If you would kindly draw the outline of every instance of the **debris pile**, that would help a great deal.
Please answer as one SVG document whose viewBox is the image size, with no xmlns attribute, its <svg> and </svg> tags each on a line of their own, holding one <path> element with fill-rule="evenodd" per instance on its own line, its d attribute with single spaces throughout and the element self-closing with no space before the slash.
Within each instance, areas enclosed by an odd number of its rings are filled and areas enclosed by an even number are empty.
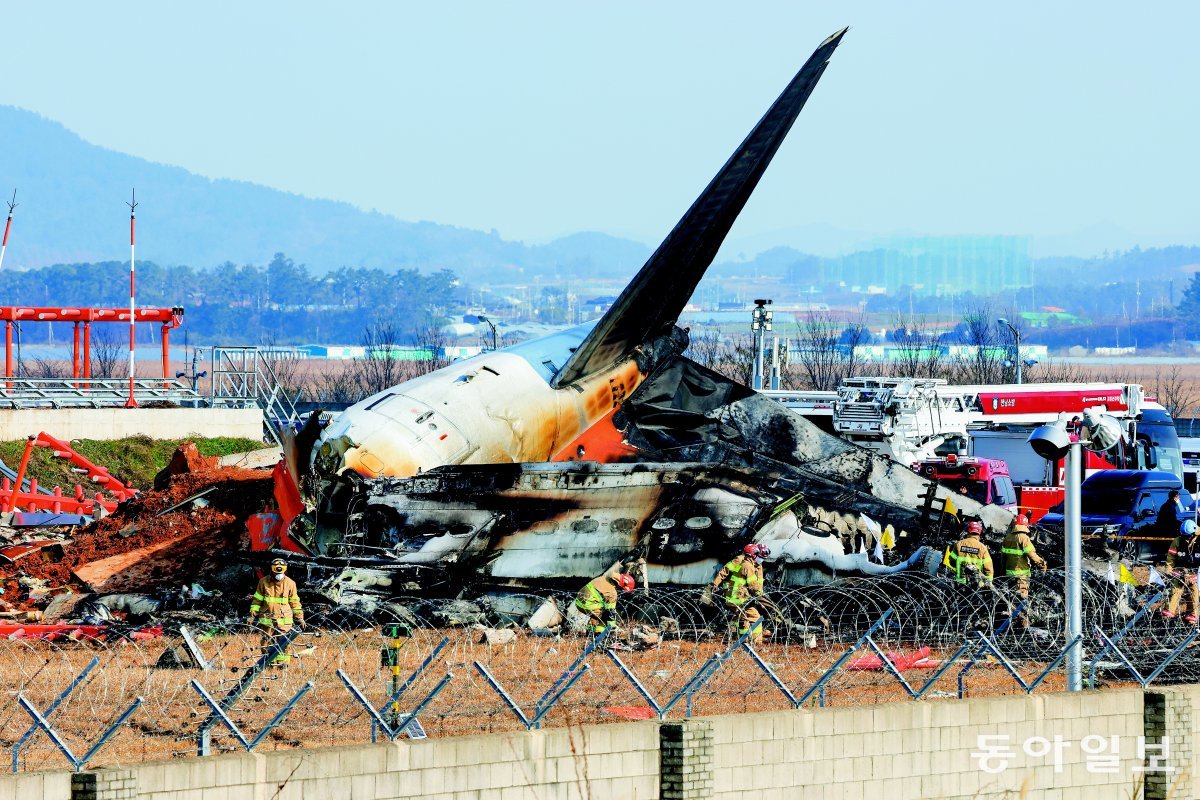
<svg viewBox="0 0 1200 800">
<path fill-rule="evenodd" d="M 163 602 L 167 593 L 195 598 L 210 595 L 215 587 L 242 583 L 248 569 L 231 556 L 246 547 L 246 519 L 263 508 L 273 492 L 269 471 L 216 466 L 216 460 L 200 456 L 193 444 L 181 447 L 156 484 L 161 487 L 121 503 L 112 514 L 85 527 L 44 527 L 27 532 L 12 528 L 0 528 L 0 554 L 9 553 L 10 558 L 0 558 L 0 613 L 29 613 L 54 605 L 57 618 L 68 618 L 85 605 L 67 600 L 63 595 L 76 596 L 150 592 L 154 602 Z M 119 603 L 110 618 L 136 614 Z"/>
</svg>

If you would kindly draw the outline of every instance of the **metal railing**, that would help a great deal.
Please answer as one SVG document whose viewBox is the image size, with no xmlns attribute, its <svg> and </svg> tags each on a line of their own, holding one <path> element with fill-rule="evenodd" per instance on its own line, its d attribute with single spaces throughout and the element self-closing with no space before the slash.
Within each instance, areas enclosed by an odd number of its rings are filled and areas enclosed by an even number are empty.
<svg viewBox="0 0 1200 800">
<path fill-rule="evenodd" d="M 222 346 L 211 348 L 211 400 L 214 406 L 257 407 L 263 410 L 265 431 L 277 445 L 282 446 L 283 441 L 282 430 L 295 422 L 299 416 L 292 400 L 283 389 L 272 365 L 273 351 L 251 346 Z"/>
<path fill-rule="evenodd" d="M 68 378 L 64 379 L 36 378 L 0 378 L 0 408 L 42 408 L 105 407 L 124 406 L 129 398 L 129 379 Z M 134 399 L 140 405 L 159 403 L 178 405 L 190 405 L 201 399 L 186 383 L 175 379 L 155 378 L 144 378 L 134 380 Z"/>
<path fill-rule="evenodd" d="M 1083 648 L 1090 687 L 1141 686 L 1200 681 L 1200 629 L 1156 614 L 1167 596 L 1154 589 L 1091 582 L 1085 593 L 1086 636 L 1065 643 L 1060 618 L 1062 575 L 1037 577 L 1028 600 L 1005 585 L 975 591 L 943 579 L 900 576 L 773 592 L 763 618 L 741 633 L 723 608 L 700 605 L 696 591 L 656 590 L 623 598 L 620 629 L 593 638 L 579 626 L 569 595 L 445 601 L 395 598 L 369 617 L 338 609 L 314 617 L 309 628 L 265 644 L 251 625 L 199 621 L 183 627 L 105 633 L 103 638 L 38 632 L 0 638 L 0 746 L 11 749 L 13 770 L 119 762 L 226 751 L 307 747 L 409 737 L 438 736 L 608 721 L 894 702 L 926 702 L 986 695 L 1059 691 L 1065 684 L 1061 662 L 1072 648 Z M 549 602 L 566 615 L 537 614 L 553 627 L 532 630 L 524 620 Z M 274 663 L 286 646 L 290 660 L 285 669 Z"/>
</svg>

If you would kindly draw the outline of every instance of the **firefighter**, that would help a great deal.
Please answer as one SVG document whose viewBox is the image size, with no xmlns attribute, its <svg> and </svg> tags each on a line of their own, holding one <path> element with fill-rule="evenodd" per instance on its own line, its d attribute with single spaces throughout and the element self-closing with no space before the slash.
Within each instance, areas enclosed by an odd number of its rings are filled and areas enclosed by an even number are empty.
<svg viewBox="0 0 1200 800">
<path fill-rule="evenodd" d="M 616 628 L 616 610 L 618 598 L 618 588 L 625 593 L 632 592 L 637 584 L 631 575 L 623 573 L 617 573 L 610 578 L 602 575 L 588 582 L 579 592 L 575 600 L 576 607 L 588 616 L 588 630 L 597 635 Z"/>
<path fill-rule="evenodd" d="M 769 548 L 762 544 L 750 544 L 744 547 L 743 554 L 726 563 L 705 591 L 700 602 L 711 605 L 713 592 L 724 586 L 723 598 L 727 609 L 736 615 L 738 636 L 746 634 L 761 620 L 761 614 L 752 599 L 764 596 L 762 561 L 769 553 Z M 760 626 L 752 637 L 754 644 L 762 644 L 763 632 Z"/>
<path fill-rule="evenodd" d="M 294 624 L 303 629 L 304 617 L 295 582 L 286 575 L 287 566 L 285 560 L 277 558 L 270 563 L 270 574 L 260 579 L 255 590 L 250 608 L 250 623 L 258 626 L 263 638 L 263 651 L 265 655 L 276 639 L 290 632 Z M 276 666 L 286 666 L 290 661 L 290 656 L 283 647 L 271 662 Z"/>
<path fill-rule="evenodd" d="M 1016 591 L 1024 598 L 1028 598 L 1030 587 L 1031 562 L 1045 572 L 1047 568 L 1047 562 L 1039 556 L 1029 536 L 1028 517 L 1019 513 L 1011 530 L 1003 541 L 1001 549 L 1006 576 L 1014 579 Z"/>
<path fill-rule="evenodd" d="M 955 544 L 950 553 L 950 566 L 954 567 L 955 581 L 964 584 L 972 583 L 976 588 L 981 588 L 992 581 L 994 573 L 990 552 L 981 539 L 983 531 L 981 522 L 973 520 L 967 523 L 965 535 Z"/>
<path fill-rule="evenodd" d="M 1172 590 L 1167 610 L 1161 612 L 1164 618 L 1171 619 L 1177 615 L 1180 599 L 1184 599 L 1185 613 L 1185 621 L 1189 624 L 1196 624 L 1198 603 L 1197 570 L 1200 565 L 1200 529 L 1194 520 L 1184 520 L 1180 527 L 1180 534 L 1172 543 L 1167 553 L 1166 570 L 1169 574 Z"/>
</svg>

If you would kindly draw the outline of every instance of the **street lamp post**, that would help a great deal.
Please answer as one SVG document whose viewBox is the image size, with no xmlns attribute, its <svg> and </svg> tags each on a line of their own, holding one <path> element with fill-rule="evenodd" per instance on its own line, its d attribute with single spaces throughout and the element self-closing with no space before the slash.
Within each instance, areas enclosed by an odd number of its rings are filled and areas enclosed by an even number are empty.
<svg viewBox="0 0 1200 800">
<path fill-rule="evenodd" d="M 490 327 L 492 338 L 492 351 L 496 351 L 498 348 L 497 326 L 487 317 L 482 315 L 477 315 L 477 319 Z"/>
<path fill-rule="evenodd" d="M 1015 356 L 1014 360 L 1016 372 L 1015 381 L 1018 385 L 1022 384 L 1022 365 L 1023 365 L 1020 347 L 1020 331 L 1005 318 L 1001 318 L 997 320 L 999 324 L 1006 326 L 1013 335 L 1015 344 Z"/>
</svg>

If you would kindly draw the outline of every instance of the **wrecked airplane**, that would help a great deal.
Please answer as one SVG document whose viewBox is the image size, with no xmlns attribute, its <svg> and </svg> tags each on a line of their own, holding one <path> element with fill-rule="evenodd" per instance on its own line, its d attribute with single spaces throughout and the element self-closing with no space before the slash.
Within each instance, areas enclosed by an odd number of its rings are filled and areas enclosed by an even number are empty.
<svg viewBox="0 0 1200 800">
<path fill-rule="evenodd" d="M 349 408 L 323 431 L 314 419 L 288 443 L 276 490 L 286 527 L 280 543 L 324 577 L 330 592 L 386 593 L 456 591 L 467 577 L 502 586 L 575 584 L 620 563 L 639 565 L 647 582 L 696 585 L 709 581 L 717 563 L 750 541 L 767 542 L 772 552 L 767 562 L 781 584 L 800 583 L 843 576 L 937 567 L 927 544 L 941 546 L 945 492 L 898 464 L 823 432 L 782 406 L 684 357 L 688 334 L 675 323 L 825 69 L 845 30 L 822 43 L 602 318 L 556 334 L 475 357 L 383 391 Z M 1010 513 L 955 496 L 961 514 L 980 517 L 995 532 L 1008 528 Z M 867 556 L 880 525 L 890 525 L 900 537 L 885 566 Z"/>
</svg>

